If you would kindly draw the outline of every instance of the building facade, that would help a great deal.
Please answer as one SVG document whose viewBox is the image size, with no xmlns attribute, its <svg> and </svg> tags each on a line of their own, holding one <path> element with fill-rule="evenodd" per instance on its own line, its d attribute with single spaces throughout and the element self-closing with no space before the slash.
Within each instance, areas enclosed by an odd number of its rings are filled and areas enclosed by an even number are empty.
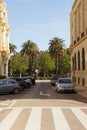
<svg viewBox="0 0 87 130">
<path fill-rule="evenodd" d="M 87 86 L 87 0 L 74 0 L 74 1 L 70 15 L 70 40 L 71 44 L 70 42 L 71 57 L 71 61 L 72 75 L 73 79 L 77 85 Z"/>
<path fill-rule="evenodd" d="M 10 31 L 8 23 L 7 16 L 8 11 L 6 5 L 7 4 L 2 1 L 4 0 L 0 0 L 0 75 L 4 75 L 4 76 L 8 77 L 8 61 L 10 57 L 9 42 L 9 33 Z"/>
</svg>

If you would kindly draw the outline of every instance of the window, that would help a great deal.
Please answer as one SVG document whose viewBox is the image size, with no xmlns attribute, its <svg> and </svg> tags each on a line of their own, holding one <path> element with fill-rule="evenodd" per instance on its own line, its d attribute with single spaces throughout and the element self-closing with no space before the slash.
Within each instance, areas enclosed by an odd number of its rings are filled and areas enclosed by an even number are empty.
<svg viewBox="0 0 87 130">
<path fill-rule="evenodd" d="M 9 79 L 8 84 L 15 84 L 16 82 L 17 81 L 10 80 Z"/>
<path fill-rule="evenodd" d="M 81 34 L 81 38 L 83 38 L 85 34 L 84 33 L 83 31 Z"/>
<path fill-rule="evenodd" d="M 78 70 L 80 70 L 80 52 L 78 50 Z"/>
<path fill-rule="evenodd" d="M 83 87 L 85 84 L 85 79 L 83 77 L 82 82 Z"/>
<path fill-rule="evenodd" d="M 85 70 L 85 51 L 83 47 L 82 50 L 82 70 Z"/>
<path fill-rule="evenodd" d="M 76 77 L 74 77 L 74 81 L 76 84 Z"/>
<path fill-rule="evenodd" d="M 78 42 L 80 40 L 80 36 L 78 36 L 77 39 Z"/>
<path fill-rule="evenodd" d="M 1 80 L 0 83 L 0 85 L 7 85 L 7 80 Z"/>
<path fill-rule="evenodd" d="M 76 69 L 76 52 L 74 57 L 75 59 L 75 71 Z"/>
<path fill-rule="evenodd" d="M 80 84 L 80 78 L 78 76 L 78 84 Z"/>
<path fill-rule="evenodd" d="M 72 83 L 71 79 L 59 79 L 59 83 Z"/>
<path fill-rule="evenodd" d="M 87 33 L 87 27 L 86 29 L 86 35 Z"/>
<path fill-rule="evenodd" d="M 0 81 L 0 85 L 3 85 L 3 81 Z"/>
</svg>

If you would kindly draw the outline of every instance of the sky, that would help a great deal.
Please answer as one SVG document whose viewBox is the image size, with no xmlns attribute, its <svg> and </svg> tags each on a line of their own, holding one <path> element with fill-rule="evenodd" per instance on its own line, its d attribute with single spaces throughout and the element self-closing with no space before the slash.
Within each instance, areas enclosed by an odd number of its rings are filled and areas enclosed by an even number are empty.
<svg viewBox="0 0 87 130">
<path fill-rule="evenodd" d="M 10 31 L 9 42 L 17 46 L 17 51 L 19 52 L 22 48 L 23 43 L 24 43 L 29 40 L 30 40 L 36 44 L 38 45 L 39 50 L 47 50 L 49 47 L 49 41 L 56 37 L 63 39 L 66 47 L 69 47 L 70 43 L 70 14 L 71 10 L 74 0 L 4 0 L 5 4 L 6 3 L 8 10 L 8 23 L 10 27 Z"/>
</svg>

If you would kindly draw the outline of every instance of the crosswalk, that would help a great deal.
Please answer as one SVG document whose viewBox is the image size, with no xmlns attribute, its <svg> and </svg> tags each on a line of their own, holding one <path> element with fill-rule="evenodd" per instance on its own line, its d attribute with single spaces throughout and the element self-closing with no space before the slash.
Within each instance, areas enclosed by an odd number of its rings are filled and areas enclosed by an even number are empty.
<svg viewBox="0 0 87 130">
<path fill-rule="evenodd" d="M 87 130 L 87 107 L 15 107 L 11 108 L 1 108 L 0 111 L 0 130 Z"/>
</svg>

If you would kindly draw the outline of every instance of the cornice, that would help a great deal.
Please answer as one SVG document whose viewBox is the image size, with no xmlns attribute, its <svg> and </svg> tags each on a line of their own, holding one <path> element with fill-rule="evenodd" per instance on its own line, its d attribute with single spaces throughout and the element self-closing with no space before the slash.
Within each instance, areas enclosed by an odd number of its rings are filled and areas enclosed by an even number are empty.
<svg viewBox="0 0 87 130">
<path fill-rule="evenodd" d="M 80 43 L 81 45 L 86 38 L 87 40 L 87 35 L 85 35 L 81 40 L 74 45 L 72 42 L 70 45 L 70 50 L 73 51 L 75 47 L 76 48 Z"/>
<path fill-rule="evenodd" d="M 72 10 L 75 6 L 78 0 L 74 0 L 74 2 L 72 8 Z"/>
</svg>

